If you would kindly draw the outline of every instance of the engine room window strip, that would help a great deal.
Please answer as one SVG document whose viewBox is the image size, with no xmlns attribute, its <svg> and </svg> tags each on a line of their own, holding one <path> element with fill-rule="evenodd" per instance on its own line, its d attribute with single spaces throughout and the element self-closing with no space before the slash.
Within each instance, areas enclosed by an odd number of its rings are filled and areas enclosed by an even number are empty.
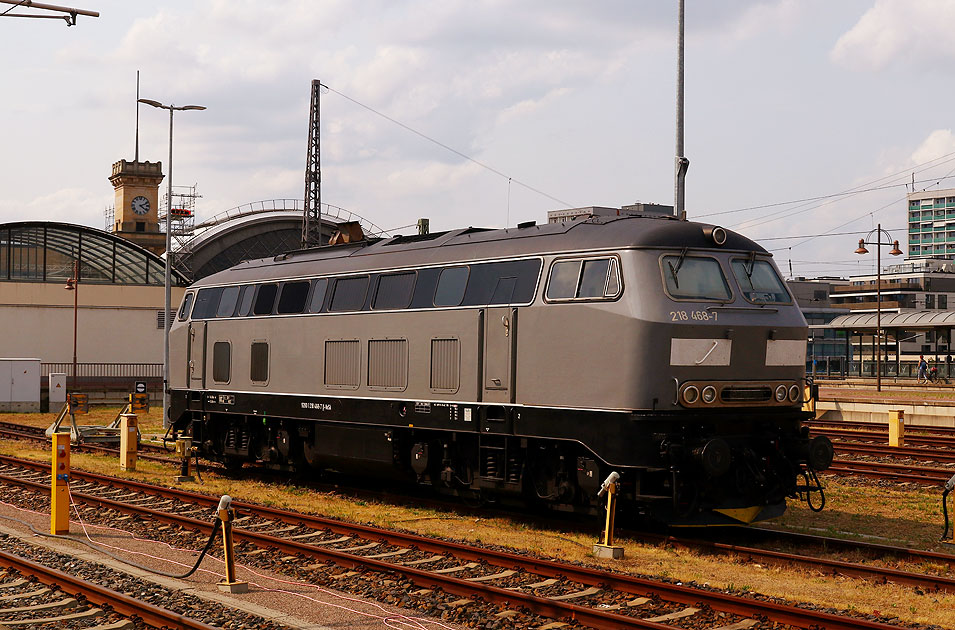
<svg viewBox="0 0 955 630">
<path fill-rule="evenodd" d="M 522 259 L 380 274 L 323 278 L 307 280 L 203 288 L 196 293 L 190 319 L 203 319 L 330 312 L 349 312 L 367 310 L 390 310 L 531 303 L 534 299 L 542 263 L 541 259 Z M 619 287 L 615 260 L 610 263 L 602 258 L 588 277 L 587 292 L 597 291 L 589 285 L 595 283 Z M 612 281 L 601 269 L 612 269 Z M 186 305 L 182 316 L 188 319 L 190 309 Z M 373 291 L 369 300 L 369 287 Z"/>
</svg>

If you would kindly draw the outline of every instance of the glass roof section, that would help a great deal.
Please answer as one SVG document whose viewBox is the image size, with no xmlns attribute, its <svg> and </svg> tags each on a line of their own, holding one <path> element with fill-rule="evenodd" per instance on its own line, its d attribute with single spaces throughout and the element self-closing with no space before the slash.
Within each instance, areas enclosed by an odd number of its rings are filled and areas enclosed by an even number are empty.
<svg viewBox="0 0 955 630">
<path fill-rule="evenodd" d="M 86 283 L 134 285 L 163 285 L 165 262 L 163 258 L 136 244 L 104 231 L 84 226 L 51 222 L 19 222 L 0 225 L 0 282 L 7 281 L 64 282 L 71 277 L 74 261 L 78 259 L 80 263 L 80 281 Z M 172 284 L 185 287 L 188 283 L 183 275 L 173 269 Z"/>
</svg>

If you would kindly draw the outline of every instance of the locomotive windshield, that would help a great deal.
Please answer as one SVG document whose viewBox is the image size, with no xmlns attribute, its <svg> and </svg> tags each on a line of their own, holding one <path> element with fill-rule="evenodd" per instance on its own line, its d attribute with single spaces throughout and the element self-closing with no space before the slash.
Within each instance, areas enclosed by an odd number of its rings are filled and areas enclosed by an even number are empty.
<svg viewBox="0 0 955 630">
<path fill-rule="evenodd" d="M 746 300 L 755 303 L 790 303 L 790 298 L 788 292 L 771 264 L 766 261 L 751 259 L 734 259 L 731 264 L 736 279 Z"/>
<path fill-rule="evenodd" d="M 681 299 L 727 301 L 731 299 L 731 291 L 718 261 L 713 258 L 681 255 L 663 255 L 661 262 L 667 292 L 672 298 Z"/>
</svg>

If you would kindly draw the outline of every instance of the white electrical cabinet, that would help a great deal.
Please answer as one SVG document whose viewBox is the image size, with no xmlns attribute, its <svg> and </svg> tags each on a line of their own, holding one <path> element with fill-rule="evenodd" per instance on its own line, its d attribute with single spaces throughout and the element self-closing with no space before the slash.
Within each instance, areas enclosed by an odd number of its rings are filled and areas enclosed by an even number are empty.
<svg viewBox="0 0 955 630">
<path fill-rule="evenodd" d="M 40 412 L 40 373 L 41 359 L 8 358 L 0 358 L 0 412 Z"/>
</svg>

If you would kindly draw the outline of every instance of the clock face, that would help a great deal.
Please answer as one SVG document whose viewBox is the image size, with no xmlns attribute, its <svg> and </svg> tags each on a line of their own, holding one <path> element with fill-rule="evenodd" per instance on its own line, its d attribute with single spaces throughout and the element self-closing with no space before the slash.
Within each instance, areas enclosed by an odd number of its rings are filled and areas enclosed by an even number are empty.
<svg viewBox="0 0 955 630">
<path fill-rule="evenodd" d="M 150 208 L 149 200 L 143 196 L 135 196 L 131 202 L 131 208 L 134 213 L 138 215 L 143 215 L 149 212 Z"/>
</svg>

